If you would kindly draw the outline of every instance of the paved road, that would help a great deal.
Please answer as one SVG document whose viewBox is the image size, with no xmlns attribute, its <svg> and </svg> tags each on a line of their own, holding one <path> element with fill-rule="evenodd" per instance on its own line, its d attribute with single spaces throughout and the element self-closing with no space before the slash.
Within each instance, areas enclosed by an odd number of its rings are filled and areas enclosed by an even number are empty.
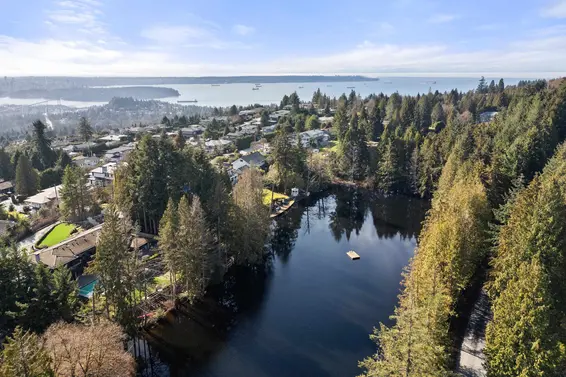
<svg viewBox="0 0 566 377">
<path fill-rule="evenodd" d="M 25 238 L 21 241 L 17 243 L 18 250 L 19 249 L 27 248 L 30 253 L 32 252 L 32 246 L 55 224 L 51 224 L 41 229 L 32 235 Z"/>
<path fill-rule="evenodd" d="M 475 304 L 467 326 L 465 336 L 460 353 L 460 358 L 457 372 L 466 377 L 485 377 L 487 374 L 483 364 L 485 358 L 483 352 L 485 345 L 485 330 L 488 323 L 492 316 L 489 301 L 486 293 L 483 288 Z"/>
</svg>

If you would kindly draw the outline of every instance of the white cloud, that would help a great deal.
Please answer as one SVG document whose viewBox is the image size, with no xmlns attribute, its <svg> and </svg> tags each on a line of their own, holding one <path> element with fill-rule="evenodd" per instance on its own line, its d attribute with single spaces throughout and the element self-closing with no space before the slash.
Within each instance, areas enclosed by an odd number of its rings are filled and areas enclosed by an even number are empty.
<svg viewBox="0 0 566 377">
<path fill-rule="evenodd" d="M 78 32 L 94 36 L 95 35 L 99 36 L 107 33 L 106 30 L 106 25 L 102 22 L 101 17 L 103 14 L 101 8 L 104 4 L 98 0 L 64 0 L 60 1 L 55 1 L 50 9 L 46 11 L 46 18 L 45 23 L 52 31 L 58 31 L 62 34 L 66 33 L 71 34 Z"/>
<path fill-rule="evenodd" d="M 141 31 L 141 36 L 153 43 L 155 48 L 179 47 L 192 48 L 230 49 L 244 49 L 251 47 L 239 41 L 227 41 L 220 38 L 216 30 L 199 26 L 173 25 L 157 25 Z"/>
<path fill-rule="evenodd" d="M 0 35 L 0 70 L 6 75 L 153 76 L 232 75 L 255 74 L 339 74 L 354 73 L 378 75 L 433 75 L 465 76 L 487 74 L 521 77 L 550 77 L 564 74 L 566 70 L 566 36 L 559 36 L 518 41 L 494 50 L 480 50 L 463 53 L 456 52 L 448 46 L 440 44 L 414 45 L 377 44 L 366 41 L 349 50 L 338 53 L 292 58 L 282 56 L 277 59 L 262 61 L 255 56 L 236 64 L 229 62 L 215 63 L 179 49 L 150 49 L 142 46 L 116 45 L 109 43 L 48 39 L 33 42 Z M 194 38 L 198 33 L 186 31 L 182 35 Z M 37 64 L 37 56 L 42 56 L 42 64 Z M 157 33 L 154 37 L 164 35 Z"/>
<path fill-rule="evenodd" d="M 428 20 L 429 23 L 438 24 L 451 22 L 459 18 L 459 15 L 451 14 L 438 14 L 431 16 Z"/>
<path fill-rule="evenodd" d="M 393 33 L 395 29 L 393 25 L 387 22 L 380 22 L 377 24 L 377 28 L 376 32 L 380 35 L 388 35 Z"/>
<path fill-rule="evenodd" d="M 253 27 L 240 24 L 238 24 L 233 27 L 233 31 L 237 34 L 242 36 L 246 36 L 254 33 L 255 32 L 255 28 L 253 28 Z"/>
<path fill-rule="evenodd" d="M 556 18 L 566 18 L 566 0 L 559 0 L 545 7 L 541 10 L 541 14 L 543 17 Z"/>
</svg>

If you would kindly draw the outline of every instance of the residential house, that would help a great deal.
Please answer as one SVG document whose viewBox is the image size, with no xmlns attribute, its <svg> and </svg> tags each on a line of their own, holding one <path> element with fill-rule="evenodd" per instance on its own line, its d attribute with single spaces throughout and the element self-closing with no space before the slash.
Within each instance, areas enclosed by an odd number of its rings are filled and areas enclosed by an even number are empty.
<svg viewBox="0 0 566 377">
<path fill-rule="evenodd" d="M 239 112 L 239 116 L 242 117 L 248 118 L 252 118 L 259 114 L 263 111 L 263 108 L 259 107 L 261 108 L 256 108 L 249 110 L 243 110 Z"/>
<path fill-rule="evenodd" d="M 77 166 L 83 168 L 92 168 L 96 166 L 97 166 L 101 159 L 95 156 L 79 156 L 73 159 L 73 163 Z"/>
<path fill-rule="evenodd" d="M 74 278 L 76 278 L 82 274 L 84 268 L 90 260 L 96 249 L 98 237 L 103 225 L 99 225 L 61 242 L 51 247 L 37 251 L 33 255 L 32 262 L 37 264 L 42 263 L 51 269 L 64 265 L 71 271 Z"/>
<path fill-rule="evenodd" d="M 92 186 L 99 187 L 104 187 L 108 185 L 113 182 L 114 177 L 114 173 L 117 167 L 117 162 L 110 162 L 105 164 L 90 171 L 89 176 L 89 181 Z"/>
<path fill-rule="evenodd" d="M 131 151 L 135 148 L 135 144 L 134 143 L 130 143 L 123 146 L 112 149 L 109 150 L 105 152 L 104 159 L 105 161 L 118 163 L 124 160 Z"/>
<path fill-rule="evenodd" d="M 259 152 L 263 154 L 271 153 L 270 152 L 270 147 L 269 143 L 265 142 L 266 143 L 262 142 L 257 141 L 259 142 L 252 142 L 249 148 L 244 149 L 239 151 L 239 152 L 242 156 L 246 156 L 255 152 Z"/>
<path fill-rule="evenodd" d="M 35 195 L 28 197 L 24 202 L 29 206 L 34 209 L 38 210 L 43 207 L 56 206 L 59 204 L 60 192 L 63 185 L 58 185 L 45 189 L 41 191 Z"/>
<path fill-rule="evenodd" d="M 88 143 L 76 144 L 70 145 L 63 148 L 62 148 L 65 152 L 69 153 L 74 152 L 85 152 L 97 147 L 98 145 L 97 143 L 91 142 L 86 142 Z"/>
<path fill-rule="evenodd" d="M 321 125 L 321 128 L 325 128 L 327 126 L 331 126 L 333 122 L 334 117 L 332 116 L 323 116 L 318 118 Z"/>
<path fill-rule="evenodd" d="M 274 112 L 269 115 L 270 120 L 276 123 L 278 122 L 281 117 L 286 116 L 290 114 L 290 110 L 280 110 Z"/>
<path fill-rule="evenodd" d="M 196 137 L 200 135 L 205 132 L 205 127 L 201 126 L 202 125 L 194 124 L 196 125 L 191 125 L 185 128 L 182 128 L 181 131 L 183 135 L 185 138 Z"/>
<path fill-rule="evenodd" d="M 274 133 L 276 131 L 277 125 L 271 125 L 262 128 L 262 133 L 265 134 Z"/>
<path fill-rule="evenodd" d="M 13 193 L 14 190 L 12 182 L 8 181 L 0 180 L 0 195 L 8 195 L 12 193 Z"/>
<path fill-rule="evenodd" d="M 327 145 L 330 139 L 329 135 L 325 132 L 317 129 L 318 130 L 311 130 L 300 133 L 301 144 L 307 148 L 312 146 L 317 147 L 322 147 Z"/>
<path fill-rule="evenodd" d="M 251 167 L 257 167 L 255 168 L 265 169 L 267 166 L 267 162 L 265 158 L 260 152 L 255 152 L 248 155 L 242 157 L 236 160 L 232 164 L 232 169 L 238 174 L 240 174 L 247 169 Z"/>
<path fill-rule="evenodd" d="M 127 140 L 129 136 L 125 135 L 121 134 L 122 135 L 108 135 L 103 137 L 98 140 L 100 141 L 112 143 L 110 142 L 122 142 Z"/>
<path fill-rule="evenodd" d="M 225 151 L 234 146 L 234 144 L 232 141 L 224 139 L 220 139 L 218 140 L 211 140 L 207 141 L 204 143 L 205 147 L 205 151 L 210 154 L 220 152 L 220 154 L 224 153 Z"/>
<path fill-rule="evenodd" d="M 498 113 L 497 111 L 490 111 L 488 112 L 483 112 L 479 114 L 479 122 L 482 123 L 491 122 L 495 117 Z"/>
</svg>

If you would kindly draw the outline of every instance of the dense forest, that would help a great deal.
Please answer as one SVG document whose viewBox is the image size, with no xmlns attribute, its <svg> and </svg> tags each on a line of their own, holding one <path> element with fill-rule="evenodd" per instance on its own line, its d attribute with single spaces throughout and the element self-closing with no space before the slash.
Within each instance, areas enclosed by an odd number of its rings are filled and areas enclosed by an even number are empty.
<svg viewBox="0 0 566 377">
<path fill-rule="evenodd" d="M 488 262 L 490 269 L 487 285 L 494 315 L 486 334 L 486 365 L 489 376 L 563 376 L 566 371 L 565 336 L 563 327 L 564 267 L 564 222 L 565 210 L 564 183 L 565 145 L 557 148 L 566 137 L 566 82 L 560 81 L 526 83 L 501 90 L 498 85 L 485 87 L 482 82 L 475 92 L 459 96 L 449 93 L 436 98 L 432 93 L 417 100 L 414 120 L 406 125 L 404 111 L 411 100 L 404 97 L 394 103 L 389 100 L 383 106 L 399 110 L 385 112 L 387 124 L 379 142 L 377 171 L 379 175 L 378 187 L 432 197 L 432 205 L 419 238 L 418 249 L 404 276 L 403 287 L 394 316 L 395 323 L 391 328 L 381 324 L 373 336 L 378 345 L 378 352 L 360 363 L 367 376 L 447 376 L 455 367 L 455 338 L 450 325 L 455 318 L 462 293 L 470 287 L 474 274 Z M 478 111 L 497 108 L 499 113 L 492 122 L 478 123 Z M 423 137 L 419 131 L 439 121 L 447 122 L 439 133 L 436 128 Z M 438 119 L 441 104 L 444 119 Z M 396 129 L 388 130 L 392 120 Z M 428 118 L 434 109 L 435 117 Z"/>
</svg>

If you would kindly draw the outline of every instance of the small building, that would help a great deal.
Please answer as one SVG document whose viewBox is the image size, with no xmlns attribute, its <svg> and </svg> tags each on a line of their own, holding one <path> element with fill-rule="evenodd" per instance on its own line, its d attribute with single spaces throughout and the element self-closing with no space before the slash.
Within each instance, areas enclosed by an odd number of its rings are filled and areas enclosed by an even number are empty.
<svg viewBox="0 0 566 377">
<path fill-rule="evenodd" d="M 201 126 L 202 125 L 194 124 L 196 125 L 191 125 L 185 128 L 182 128 L 181 131 L 183 135 L 185 138 L 194 137 L 201 135 L 205 131 L 205 127 Z"/>
<path fill-rule="evenodd" d="M 92 168 L 96 166 L 97 166 L 101 159 L 95 156 L 79 156 L 73 159 L 73 163 L 77 166 L 83 168 Z"/>
<path fill-rule="evenodd" d="M 114 173 L 117 167 L 117 163 L 113 162 L 108 163 L 94 169 L 89 172 L 89 181 L 92 186 L 97 187 L 105 187 L 112 183 L 114 178 Z"/>
<path fill-rule="evenodd" d="M 265 158 L 262 154 L 258 152 L 254 152 L 246 156 L 243 156 L 232 163 L 232 169 L 238 174 L 240 174 L 247 169 L 251 167 L 259 168 L 260 169 L 264 169 L 268 167 L 267 162 Z"/>
<path fill-rule="evenodd" d="M 277 125 L 271 125 L 262 128 L 262 132 L 263 134 L 267 134 L 274 133 L 276 131 Z"/>
<path fill-rule="evenodd" d="M 214 153 L 218 152 L 221 154 L 223 153 L 230 148 L 234 146 L 234 143 L 230 140 L 222 139 L 218 139 L 220 140 L 211 140 L 207 141 L 204 143 L 205 147 L 205 151 L 208 153 Z"/>
<path fill-rule="evenodd" d="M 242 117 L 253 117 L 259 114 L 263 111 L 263 108 L 261 107 L 257 108 L 256 108 L 248 110 L 243 110 L 239 112 L 239 116 Z"/>
<path fill-rule="evenodd" d="M 91 142 L 86 142 L 88 143 L 76 144 L 70 145 L 63 148 L 62 148 L 65 152 L 69 153 L 74 152 L 85 152 L 97 147 L 98 145 L 97 143 Z"/>
<path fill-rule="evenodd" d="M 14 188 L 12 183 L 13 182 L 0 180 L 0 195 L 8 195 L 12 193 Z"/>
<path fill-rule="evenodd" d="M 323 117 L 319 117 L 319 121 L 321 125 L 322 129 L 323 128 L 328 125 L 332 125 L 334 117 L 332 116 L 321 116 Z"/>
<path fill-rule="evenodd" d="M 121 134 L 122 135 L 108 135 L 103 137 L 99 139 L 99 141 L 106 142 L 122 142 L 127 140 L 129 136 L 125 135 Z"/>
<path fill-rule="evenodd" d="M 313 147 L 311 146 L 318 147 L 322 147 L 327 145 L 331 137 L 326 132 L 317 129 L 318 130 L 311 130 L 300 133 L 301 144 L 306 148 Z"/>
<path fill-rule="evenodd" d="M 483 112 L 479 114 L 479 122 L 482 123 L 487 123 L 492 121 L 498 113 L 497 111 L 490 111 L 488 112 Z"/>
<path fill-rule="evenodd" d="M 273 122 L 278 122 L 281 117 L 286 116 L 290 114 L 290 110 L 279 110 L 274 112 L 269 115 L 270 120 L 275 121 Z"/>
<path fill-rule="evenodd" d="M 44 207 L 55 206 L 59 204 L 60 192 L 63 185 L 58 185 L 45 189 L 41 191 L 35 195 L 28 197 L 24 202 L 29 206 L 34 209 L 38 210 Z"/>
<path fill-rule="evenodd" d="M 37 251 L 33 255 L 32 262 L 37 264 L 42 263 L 52 270 L 63 265 L 70 270 L 75 278 L 81 275 L 84 268 L 90 260 L 96 249 L 98 237 L 102 228 L 102 224 L 90 229 L 51 247 Z"/>
<path fill-rule="evenodd" d="M 135 143 L 131 143 L 126 145 L 122 146 L 106 151 L 104 156 L 104 160 L 108 162 L 113 162 L 118 163 L 124 160 L 131 151 L 135 148 Z"/>
</svg>

